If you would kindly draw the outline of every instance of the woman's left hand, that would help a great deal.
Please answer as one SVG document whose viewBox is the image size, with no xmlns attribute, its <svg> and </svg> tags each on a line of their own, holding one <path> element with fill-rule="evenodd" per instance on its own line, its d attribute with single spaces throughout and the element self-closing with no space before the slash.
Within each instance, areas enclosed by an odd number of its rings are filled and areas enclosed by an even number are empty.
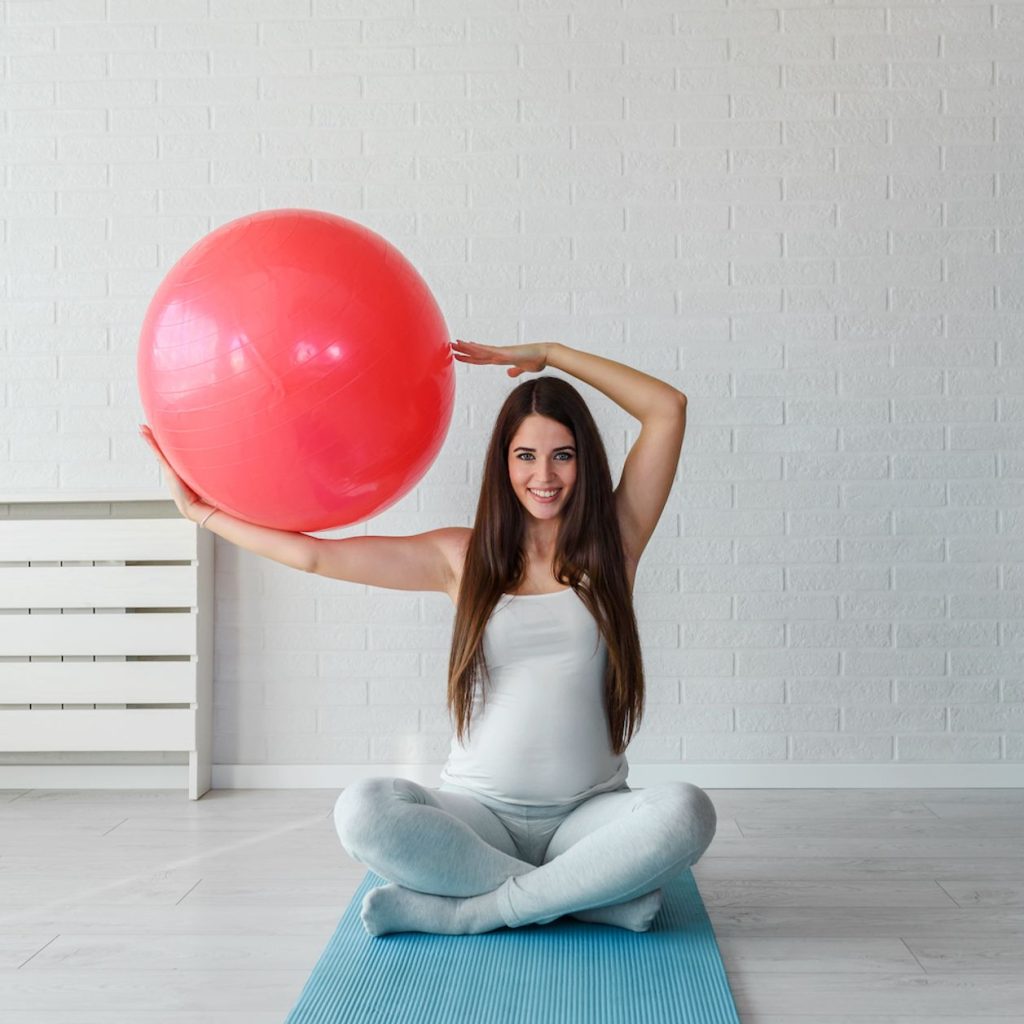
<svg viewBox="0 0 1024 1024">
<path fill-rule="evenodd" d="M 515 377 L 524 372 L 539 372 L 547 366 L 549 343 L 537 343 L 507 346 L 490 346 L 456 339 L 452 344 L 452 355 L 459 361 L 480 364 L 512 364 L 514 368 L 507 371 L 509 377 Z"/>
</svg>

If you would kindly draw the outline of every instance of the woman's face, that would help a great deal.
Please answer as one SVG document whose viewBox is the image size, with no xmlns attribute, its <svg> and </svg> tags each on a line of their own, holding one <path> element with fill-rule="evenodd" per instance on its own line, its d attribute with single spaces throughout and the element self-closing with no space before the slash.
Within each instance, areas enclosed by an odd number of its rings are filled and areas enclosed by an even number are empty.
<svg viewBox="0 0 1024 1024">
<path fill-rule="evenodd" d="M 576 451 L 574 438 L 570 430 L 558 422 L 538 414 L 531 414 L 526 417 L 515 434 L 509 447 L 508 462 L 511 484 L 517 496 L 526 509 L 537 519 L 553 519 L 559 516 L 573 488 L 576 478 Z M 557 491 L 550 500 L 534 491 Z"/>
</svg>

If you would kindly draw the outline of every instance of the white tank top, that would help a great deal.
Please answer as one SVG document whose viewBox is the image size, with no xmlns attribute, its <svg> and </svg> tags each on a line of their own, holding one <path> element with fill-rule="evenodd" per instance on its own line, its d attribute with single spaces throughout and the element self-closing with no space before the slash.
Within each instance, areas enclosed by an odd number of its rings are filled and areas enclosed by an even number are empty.
<svg viewBox="0 0 1024 1024">
<path fill-rule="evenodd" d="M 571 587 L 550 594 L 501 596 L 483 633 L 483 650 L 490 676 L 490 686 L 478 680 L 467 746 L 453 736 L 450 755 L 441 773 L 442 782 L 466 788 L 510 803 L 536 805 L 568 803 L 620 787 L 628 777 L 628 762 L 624 754 L 616 755 L 611 748 L 603 692 L 608 645 L 587 608 Z"/>
</svg>

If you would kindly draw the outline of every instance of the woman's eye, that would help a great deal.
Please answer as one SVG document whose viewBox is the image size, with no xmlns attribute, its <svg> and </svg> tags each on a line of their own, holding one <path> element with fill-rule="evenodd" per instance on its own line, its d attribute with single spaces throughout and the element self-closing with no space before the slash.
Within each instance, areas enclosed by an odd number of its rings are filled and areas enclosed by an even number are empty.
<svg viewBox="0 0 1024 1024">
<path fill-rule="evenodd" d="M 557 455 L 566 457 L 563 461 L 569 461 L 572 457 L 572 453 L 566 452 L 562 452 Z M 533 457 L 531 453 L 520 453 L 516 458 L 523 459 L 528 458 L 532 459 Z"/>
</svg>

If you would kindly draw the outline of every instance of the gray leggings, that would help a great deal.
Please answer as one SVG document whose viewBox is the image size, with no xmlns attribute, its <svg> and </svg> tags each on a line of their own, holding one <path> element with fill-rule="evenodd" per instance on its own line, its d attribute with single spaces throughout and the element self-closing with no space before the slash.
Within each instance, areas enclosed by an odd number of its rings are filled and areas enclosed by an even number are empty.
<svg viewBox="0 0 1024 1024">
<path fill-rule="evenodd" d="M 361 779 L 343 791 L 335 804 L 334 821 L 342 846 L 349 855 L 389 881 L 420 892 L 452 897 L 472 897 L 497 890 L 502 915 L 509 927 L 547 923 L 575 911 L 623 903 L 657 889 L 699 860 L 714 837 L 718 817 L 706 792 L 687 782 L 670 782 L 634 791 L 627 785 L 574 803 L 542 806 L 515 805 L 448 784 L 435 789 L 398 776 Z"/>
</svg>

